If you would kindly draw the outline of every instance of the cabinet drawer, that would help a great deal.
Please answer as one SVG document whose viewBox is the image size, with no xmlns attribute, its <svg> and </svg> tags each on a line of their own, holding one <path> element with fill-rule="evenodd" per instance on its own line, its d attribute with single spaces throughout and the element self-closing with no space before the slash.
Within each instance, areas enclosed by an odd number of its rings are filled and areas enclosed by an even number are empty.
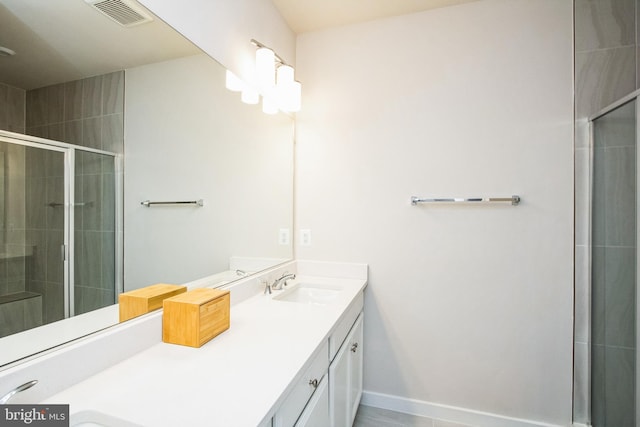
<svg viewBox="0 0 640 427">
<path fill-rule="evenodd" d="M 350 308 L 345 313 L 334 330 L 329 339 L 329 360 L 333 360 L 340 347 L 344 341 L 358 316 L 363 309 L 363 293 L 361 292 L 354 300 Z"/>
<path fill-rule="evenodd" d="M 325 343 L 315 355 L 311 364 L 293 387 L 281 407 L 276 411 L 276 415 L 274 419 L 274 426 L 279 427 L 288 427 L 293 426 L 324 377 L 327 373 L 329 364 L 328 357 L 328 344 L 325 340 Z"/>
<path fill-rule="evenodd" d="M 329 411 L 329 404 L 328 379 L 325 377 L 320 383 L 316 391 L 309 402 L 294 427 L 326 427 L 330 426 Z"/>
</svg>

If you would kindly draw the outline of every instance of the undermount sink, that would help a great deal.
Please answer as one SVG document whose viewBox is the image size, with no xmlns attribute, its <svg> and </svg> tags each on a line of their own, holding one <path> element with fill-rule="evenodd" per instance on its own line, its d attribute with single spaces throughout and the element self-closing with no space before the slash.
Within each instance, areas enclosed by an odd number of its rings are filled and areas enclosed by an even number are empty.
<svg viewBox="0 0 640 427">
<path fill-rule="evenodd" d="M 98 411 L 86 410 L 71 414 L 70 419 L 70 426 L 73 427 L 142 427 L 140 425 L 126 421 L 122 419 L 108 415 Z"/>
<path fill-rule="evenodd" d="M 332 303 L 339 295 L 342 289 L 338 287 L 334 287 L 308 283 L 299 283 L 294 285 L 290 288 L 285 290 L 280 294 L 274 297 L 275 300 L 315 305 L 326 305 Z"/>
</svg>

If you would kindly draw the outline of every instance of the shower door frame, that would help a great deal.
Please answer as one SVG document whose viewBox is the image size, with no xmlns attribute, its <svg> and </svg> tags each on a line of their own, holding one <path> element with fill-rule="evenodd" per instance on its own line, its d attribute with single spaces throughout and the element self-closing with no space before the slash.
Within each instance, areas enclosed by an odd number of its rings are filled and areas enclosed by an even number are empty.
<svg viewBox="0 0 640 427">
<path fill-rule="evenodd" d="M 640 88 L 604 108 L 588 118 L 589 126 L 589 149 L 590 153 L 589 164 L 589 204 L 590 208 L 588 216 L 589 235 L 588 237 L 589 245 L 592 246 L 592 217 L 594 184 L 593 180 L 594 154 L 594 121 L 632 101 L 636 100 L 635 124 L 636 150 L 636 225 L 636 239 L 635 314 L 635 343 L 636 347 L 635 358 L 635 427 L 640 427 L 640 352 L 638 346 L 640 342 L 640 292 L 638 292 L 638 280 L 640 273 L 640 231 L 638 216 L 640 215 L 640 175 L 638 167 L 640 163 L 640 115 Z M 588 329 L 590 338 L 592 333 L 591 321 L 592 317 L 591 309 L 592 261 L 592 251 L 589 250 L 588 260 L 589 306 L 588 316 L 589 322 Z M 591 375 L 592 358 L 590 349 L 588 361 L 589 371 L 587 381 L 589 387 L 587 391 L 588 401 L 587 409 L 589 416 L 589 425 L 591 425 L 591 384 L 592 380 Z"/>
<path fill-rule="evenodd" d="M 122 170 L 122 156 L 117 153 L 55 141 L 43 138 L 0 130 L 0 141 L 8 143 L 64 153 L 64 225 L 65 229 L 64 238 L 64 312 L 65 318 L 73 317 L 75 313 L 74 301 L 75 275 L 75 210 L 72 203 L 75 199 L 75 163 L 76 151 L 89 152 L 113 157 L 114 163 L 115 196 L 114 205 L 115 215 L 114 236 L 115 254 L 114 289 L 116 300 L 118 295 L 124 291 L 123 274 L 123 230 L 122 197 L 123 193 Z"/>
</svg>

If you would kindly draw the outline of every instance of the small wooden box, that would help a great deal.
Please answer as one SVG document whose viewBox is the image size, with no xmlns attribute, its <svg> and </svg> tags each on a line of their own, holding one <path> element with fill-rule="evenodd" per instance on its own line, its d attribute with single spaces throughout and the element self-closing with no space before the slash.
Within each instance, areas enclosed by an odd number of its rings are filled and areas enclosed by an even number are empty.
<svg viewBox="0 0 640 427">
<path fill-rule="evenodd" d="M 122 322 L 158 309 L 162 307 L 162 303 L 164 299 L 186 292 L 187 290 L 186 286 L 181 285 L 163 284 L 157 284 L 123 293 L 119 295 L 119 320 Z"/>
<path fill-rule="evenodd" d="M 200 347 L 230 327 L 230 295 L 228 290 L 221 290 L 205 288 L 199 288 L 177 296 L 167 299 L 163 303 L 163 342 L 194 347 Z"/>
</svg>

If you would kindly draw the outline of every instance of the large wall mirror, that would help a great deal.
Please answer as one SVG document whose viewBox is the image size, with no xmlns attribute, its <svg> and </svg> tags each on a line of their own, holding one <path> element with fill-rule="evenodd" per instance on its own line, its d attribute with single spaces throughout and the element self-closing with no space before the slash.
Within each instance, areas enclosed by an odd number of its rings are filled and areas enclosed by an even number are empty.
<svg viewBox="0 0 640 427">
<path fill-rule="evenodd" d="M 140 9 L 151 17 L 151 21 L 124 27 L 83 0 L 0 0 L 0 367 L 117 322 L 116 296 L 121 292 L 159 283 L 183 284 L 206 277 L 206 286 L 220 286 L 292 258 L 292 244 L 279 238 L 290 233 L 293 221 L 293 119 L 284 115 L 264 115 L 259 106 L 242 104 L 237 93 L 225 90 L 225 69 L 147 10 Z"/>
</svg>

